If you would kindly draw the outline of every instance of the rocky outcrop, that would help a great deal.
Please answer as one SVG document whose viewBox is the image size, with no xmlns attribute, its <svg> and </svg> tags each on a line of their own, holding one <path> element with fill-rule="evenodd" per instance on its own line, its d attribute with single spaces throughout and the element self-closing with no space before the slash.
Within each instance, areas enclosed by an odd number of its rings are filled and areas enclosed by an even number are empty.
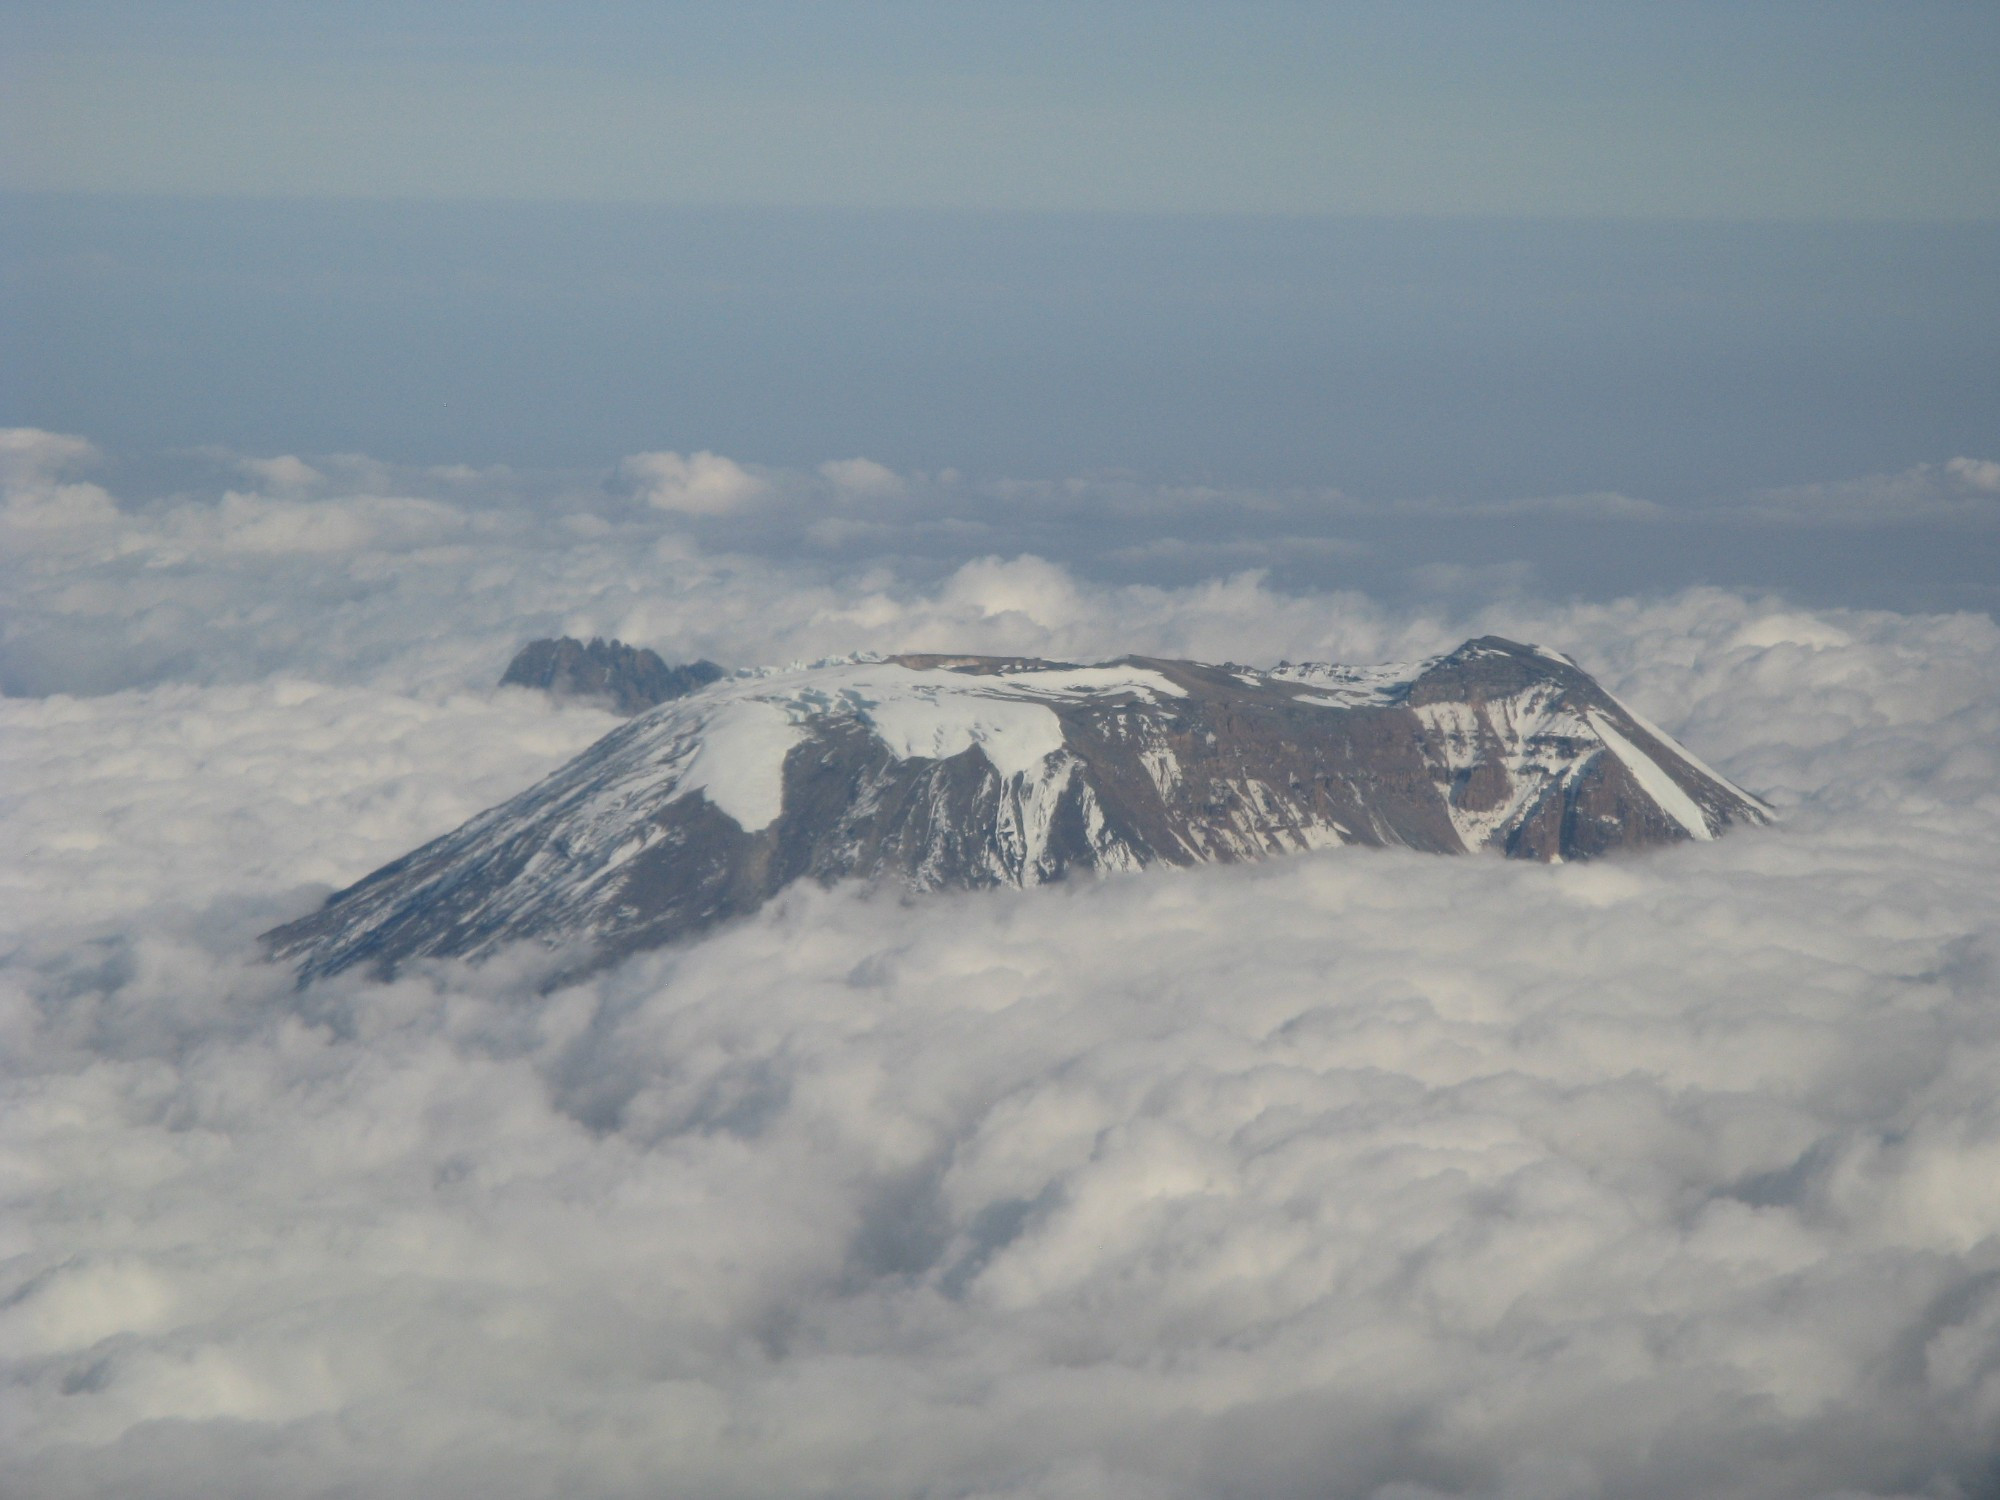
<svg viewBox="0 0 2000 1500">
<path fill-rule="evenodd" d="M 598 637 L 587 643 L 568 637 L 532 641 L 517 653 L 501 678 L 501 683 L 544 690 L 559 698 L 595 701 L 628 716 L 687 695 L 723 677 L 722 668 L 706 659 L 672 667 L 653 651 Z"/>
<path fill-rule="evenodd" d="M 1237 861 L 1341 845 L 1399 846 L 1441 853 L 1487 852 L 1539 860 L 1575 859 L 1714 836 L 1734 825 L 1767 822 L 1769 812 L 1613 698 L 1567 658 L 1489 636 L 1421 664 L 1372 668 L 1286 664 L 1272 670 L 1135 657 L 1097 666 L 965 656 L 861 658 L 731 677 L 625 725 L 531 789 L 333 896 L 321 911 L 266 935 L 270 951 L 310 976 L 426 955 L 477 957 L 525 939 L 564 949 L 571 972 L 684 936 L 754 909 L 793 881 L 890 880 L 914 890 L 1041 884 L 1076 872 Z"/>
</svg>

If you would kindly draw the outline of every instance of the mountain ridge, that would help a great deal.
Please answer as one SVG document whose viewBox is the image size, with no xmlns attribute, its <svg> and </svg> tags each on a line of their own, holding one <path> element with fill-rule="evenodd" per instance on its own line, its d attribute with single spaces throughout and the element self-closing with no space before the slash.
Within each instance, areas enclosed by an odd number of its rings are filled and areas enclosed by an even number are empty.
<svg viewBox="0 0 2000 1500">
<path fill-rule="evenodd" d="M 519 686 L 541 690 L 556 698 L 598 702 L 621 715 L 632 716 L 691 693 L 727 675 L 720 666 L 704 659 L 672 666 L 651 649 L 630 646 L 620 640 L 595 637 L 586 642 L 573 636 L 531 640 L 516 653 L 500 679 L 500 686 Z"/>
<path fill-rule="evenodd" d="M 1095 665 L 940 653 L 850 657 L 735 674 L 633 719 L 525 792 L 335 894 L 321 910 L 265 935 L 271 956 L 297 963 L 302 981 L 364 963 L 383 973 L 410 957 L 479 957 L 526 939 L 579 954 L 566 972 L 585 970 L 750 912 L 795 880 L 887 879 L 915 890 L 1041 885 L 1073 873 L 1246 860 L 1352 843 L 1557 861 L 1716 836 L 1732 826 L 1769 822 L 1770 811 L 1615 700 L 1568 657 L 1489 635 L 1422 662 L 1372 667 L 1286 663 L 1270 670 L 1137 655 Z"/>
</svg>

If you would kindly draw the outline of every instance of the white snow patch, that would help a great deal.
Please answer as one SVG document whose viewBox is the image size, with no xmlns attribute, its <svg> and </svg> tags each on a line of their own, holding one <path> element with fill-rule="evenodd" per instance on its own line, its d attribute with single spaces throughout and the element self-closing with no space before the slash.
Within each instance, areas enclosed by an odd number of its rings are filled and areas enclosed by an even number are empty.
<svg viewBox="0 0 2000 1500">
<path fill-rule="evenodd" d="M 1720 784 L 1757 808 L 1768 810 L 1768 805 L 1760 798 L 1742 788 L 1695 755 L 1676 739 L 1614 696 L 1613 700 L 1632 722 L 1709 779 Z"/>
<path fill-rule="evenodd" d="M 754 697 L 723 702 L 704 720 L 698 751 L 678 780 L 680 792 L 701 790 L 710 802 L 752 834 L 774 823 L 782 811 L 783 769 L 786 756 L 803 737 L 801 726 L 781 706 Z"/>
<path fill-rule="evenodd" d="M 685 768 L 670 772 L 675 795 L 698 790 L 752 834 L 768 826 L 782 813 L 783 762 L 812 719 L 849 714 L 865 723 L 897 758 L 947 758 L 977 746 L 1003 779 L 1042 780 L 1049 756 L 1063 749 L 1061 723 L 1048 704 L 1127 692 L 1145 698 L 1186 696 L 1184 690 L 1158 671 L 1126 666 L 1070 667 L 986 676 L 941 669 L 922 669 L 857 655 L 788 668 L 749 671 L 707 690 L 713 701 L 696 730 L 697 749 Z M 659 717 L 663 734 L 685 735 L 685 714 L 670 712 Z"/>
<path fill-rule="evenodd" d="M 1163 674 L 1150 669 L 1119 665 L 1070 667 L 1006 674 L 974 681 L 1000 684 L 1038 694 L 1075 697 L 1107 692 L 1132 692 L 1146 698 L 1157 694 L 1172 697 L 1186 697 L 1186 691 Z M 964 682 L 964 674 L 950 673 L 952 677 Z"/>
<path fill-rule="evenodd" d="M 1170 747 L 1163 745 L 1150 745 L 1139 751 L 1138 758 L 1163 799 L 1172 795 L 1181 782 L 1181 770 L 1177 758 Z"/>
<path fill-rule="evenodd" d="M 1267 674 L 1270 679 L 1299 684 L 1310 692 L 1291 695 L 1299 702 L 1335 708 L 1386 705 L 1440 658 L 1431 658 L 1415 663 L 1400 662 L 1371 666 L 1355 666 L 1328 662 L 1282 663 Z"/>
<path fill-rule="evenodd" d="M 941 668 L 912 668 L 889 662 L 852 661 L 800 672 L 791 688 L 772 691 L 772 678 L 759 680 L 751 690 L 770 702 L 783 704 L 795 719 L 850 711 L 865 721 L 896 757 L 948 758 L 976 745 L 1003 778 L 1038 777 L 1048 756 L 1064 747 L 1060 722 L 1047 704 L 1126 692 L 1147 699 L 1185 696 L 1185 690 L 1155 670 L 1123 666 L 1071 667 L 980 676 Z"/>
<path fill-rule="evenodd" d="M 1539 800 L 1551 783 L 1573 775 L 1582 762 L 1565 744 L 1589 737 L 1588 726 L 1560 704 L 1560 694 L 1545 682 L 1506 698 L 1489 700 L 1481 711 L 1465 703 L 1447 702 L 1422 705 L 1413 710 L 1429 731 L 1443 764 L 1440 782 L 1447 813 L 1468 853 L 1489 847 L 1499 830 L 1512 828 L 1529 807 Z M 1496 754 L 1508 780 L 1509 794 L 1502 803 L 1480 812 L 1460 807 L 1450 800 L 1450 786 L 1458 773 L 1471 770 L 1487 754 Z"/>
<path fill-rule="evenodd" d="M 1062 750 L 1064 742 L 1060 721 L 1046 705 L 1013 699 L 920 692 L 868 702 L 864 713 L 879 738 L 900 760 L 913 757 L 948 758 L 977 745 L 1003 778 L 1035 774 L 1049 755 Z"/>
<path fill-rule="evenodd" d="M 1650 798 L 1697 840 L 1711 840 L 1714 836 L 1700 807 L 1659 765 L 1619 732 L 1606 717 L 1593 708 L 1585 711 L 1592 727 L 1635 778 Z"/>
</svg>

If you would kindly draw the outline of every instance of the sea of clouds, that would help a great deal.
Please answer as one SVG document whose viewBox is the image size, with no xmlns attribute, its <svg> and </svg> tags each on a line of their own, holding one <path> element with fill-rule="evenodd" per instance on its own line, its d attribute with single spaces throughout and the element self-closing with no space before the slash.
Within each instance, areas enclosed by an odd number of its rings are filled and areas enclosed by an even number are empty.
<svg viewBox="0 0 2000 1500">
<path fill-rule="evenodd" d="M 1210 1496 L 1982 1496 L 2000 1479 L 2000 640 L 1992 617 L 1813 610 L 1712 589 L 1585 604 L 1387 605 L 1356 593 L 1280 592 L 1255 573 L 1173 588 L 1105 584 L 1033 555 L 974 557 L 925 571 L 720 547 L 699 528 L 803 484 L 829 527 L 891 524 L 915 482 L 859 459 L 777 479 L 712 455 L 641 455 L 605 483 L 529 505 L 495 472 L 237 458 L 226 485 L 142 502 L 110 493 L 81 439 L 16 430 L 0 450 L 0 1492 L 10 1496 Z M 966 897 L 800 888 L 738 926 L 545 996 L 525 959 L 295 987 L 256 956 L 256 934 L 535 779 L 616 722 L 494 683 L 514 647 L 537 633 L 598 633 L 735 665 L 863 649 L 991 650 L 1089 660 L 1134 651 L 1248 661 L 1411 658 L 1488 629 L 1557 647 L 1783 813 L 1779 826 L 1625 860 L 1556 868 L 1361 850 Z M 1925 479 L 1984 494 L 1977 467 Z"/>
</svg>

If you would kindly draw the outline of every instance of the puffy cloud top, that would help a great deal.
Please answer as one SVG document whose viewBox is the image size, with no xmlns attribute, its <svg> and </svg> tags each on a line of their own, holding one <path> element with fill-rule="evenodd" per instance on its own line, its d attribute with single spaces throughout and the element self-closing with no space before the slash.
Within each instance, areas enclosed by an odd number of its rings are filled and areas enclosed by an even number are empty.
<svg viewBox="0 0 2000 1500">
<path fill-rule="evenodd" d="M 630 456 L 622 463 L 622 471 L 649 504 L 661 510 L 697 516 L 718 516 L 738 511 L 769 493 L 769 484 L 730 459 L 704 450 L 687 456 L 665 450 Z"/>
<path fill-rule="evenodd" d="M 0 428 L 0 486 L 11 488 L 28 485 L 81 465 L 97 461 L 101 456 L 95 446 L 83 438 L 31 428 Z"/>
<path fill-rule="evenodd" d="M 0 1493 L 33 1498 L 91 1494 L 1213 1496 L 1957 1495 L 1989 1481 L 2000 1409 L 2000 632 L 1989 616 L 1817 610 L 1715 590 L 1561 606 L 1523 596 L 1449 615 L 1238 577 L 1187 587 L 1109 586 L 1032 556 L 988 557 L 928 577 L 825 571 L 704 551 L 662 523 L 356 495 L 207 495 L 125 508 L 68 512 L 57 549 L 0 554 L 6 667 L 50 692 L 0 698 Z M 518 638 L 555 627 L 747 662 L 864 646 L 1231 658 L 1413 656 L 1486 628 L 1563 649 L 1723 771 L 1784 807 L 1780 827 L 1636 860 L 1549 869 L 1366 851 L 917 903 L 864 891 L 803 889 L 716 937 L 544 995 L 531 954 L 299 990 L 254 957 L 254 934 L 528 782 L 614 722 L 491 685 Z M 50 495 L 87 449 L 26 442 L 21 494 Z"/>
<path fill-rule="evenodd" d="M 1973 459 L 1960 456 L 1947 462 L 1945 468 L 1948 474 L 1966 488 L 1983 492 L 2000 494 L 2000 461 Z"/>
<path fill-rule="evenodd" d="M 819 474 L 840 491 L 863 496 L 897 496 L 903 494 L 907 488 L 903 478 L 893 470 L 869 459 L 859 457 L 845 460 L 830 460 L 819 465 Z"/>
<path fill-rule="evenodd" d="M 241 457 L 235 461 L 245 474 L 266 487 L 284 490 L 305 490 L 324 483 L 326 476 L 305 461 L 293 455 L 284 455 L 272 458 Z"/>
</svg>

